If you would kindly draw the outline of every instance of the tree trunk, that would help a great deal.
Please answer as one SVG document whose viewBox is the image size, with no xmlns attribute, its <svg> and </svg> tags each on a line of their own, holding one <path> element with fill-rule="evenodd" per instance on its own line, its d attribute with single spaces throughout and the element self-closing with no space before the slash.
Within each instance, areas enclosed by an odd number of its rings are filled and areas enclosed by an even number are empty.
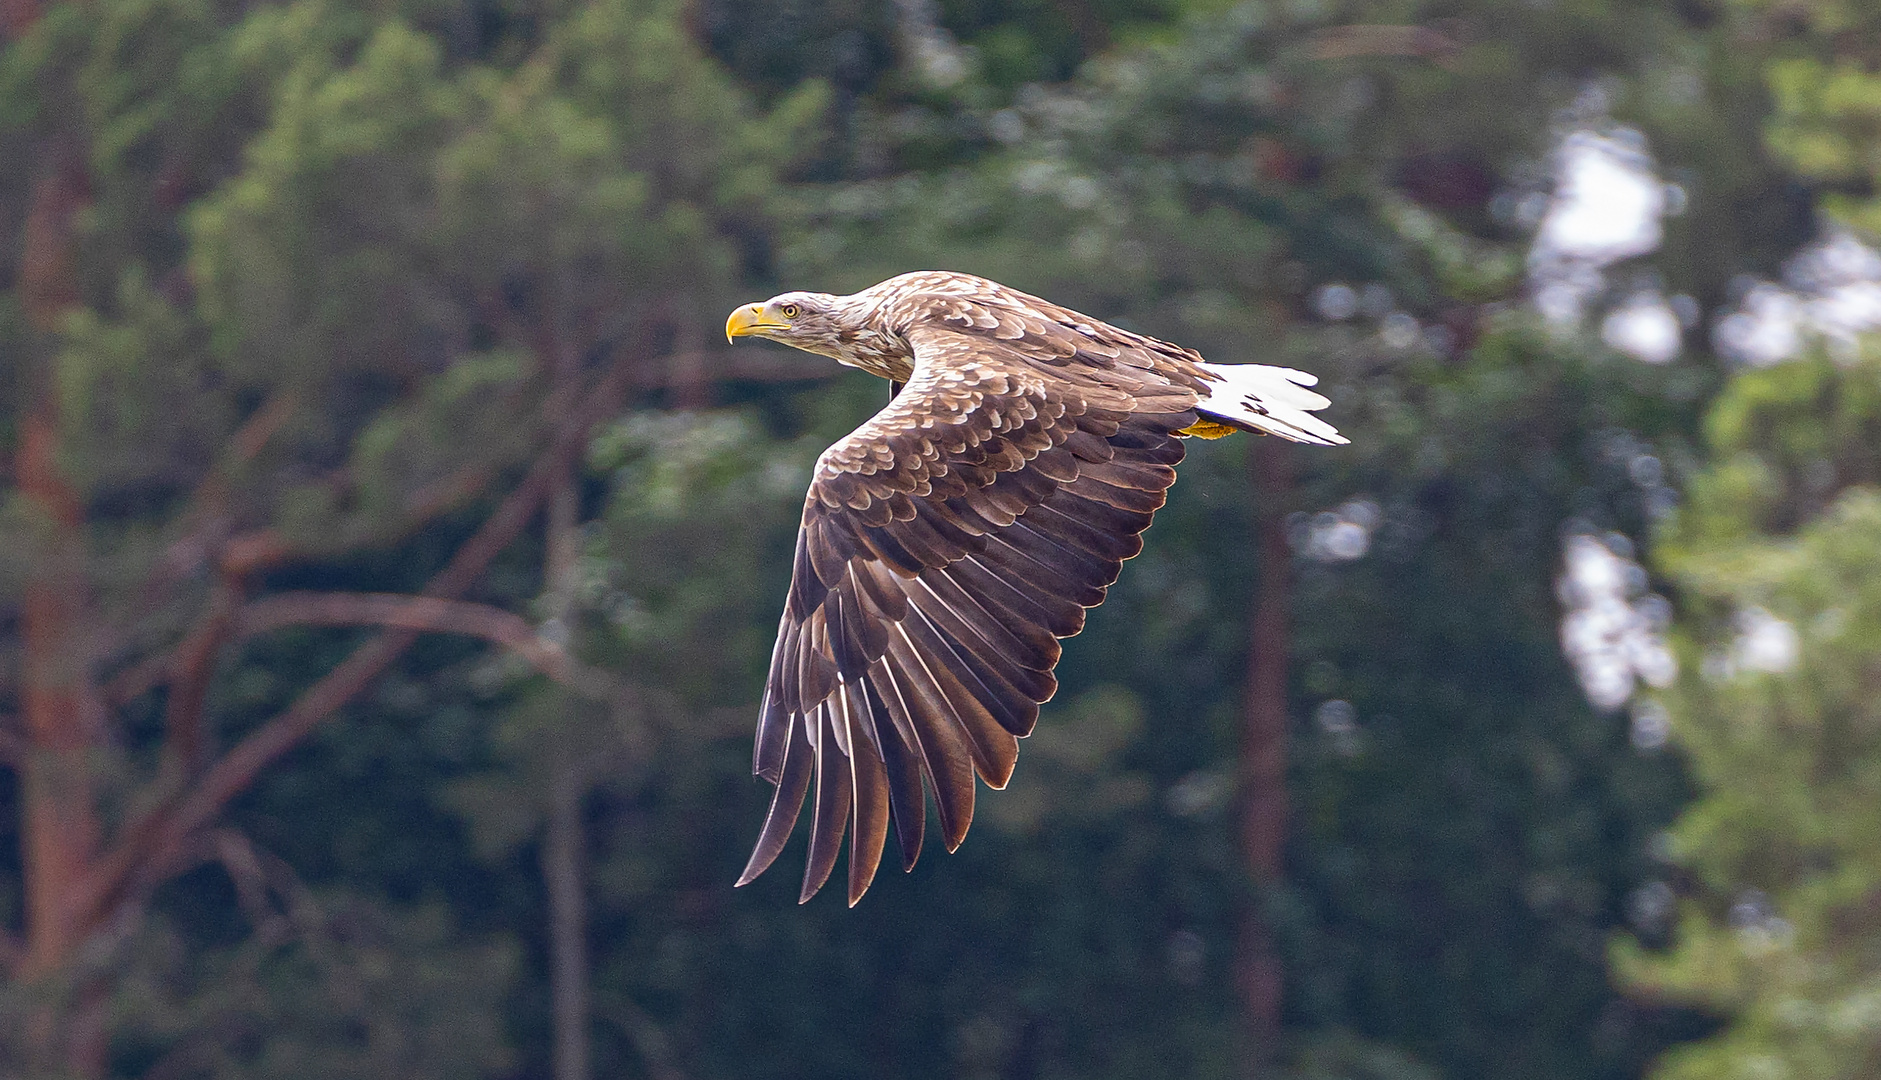
<svg viewBox="0 0 1881 1080">
<path fill-rule="evenodd" d="M 66 918 L 69 898 L 87 870 L 98 843 L 90 756 L 100 724 L 86 660 L 78 503 L 54 462 L 54 436 L 48 416 L 32 415 L 24 425 L 17 465 L 19 490 L 41 519 L 42 531 L 25 591 L 22 615 L 24 725 L 29 749 L 23 764 L 24 860 L 26 873 L 27 943 L 23 974 L 33 978 L 54 971 L 68 955 L 80 930 Z"/>
<path fill-rule="evenodd" d="M 1272 437 L 1256 439 L 1250 453 L 1256 504 L 1255 516 L 1260 575 L 1251 613 L 1247 686 L 1240 768 L 1242 843 L 1257 897 L 1263 898 L 1282 879 L 1287 810 L 1285 777 L 1288 724 L 1287 679 L 1289 652 L 1290 576 L 1291 556 L 1285 529 L 1292 478 L 1288 443 Z M 1237 978 L 1244 1002 L 1246 1038 L 1254 1056 L 1252 1074 L 1259 1075 L 1275 1056 L 1281 1025 L 1282 984 L 1280 963 L 1271 932 L 1257 903 L 1248 910 L 1242 930 Z"/>
<path fill-rule="evenodd" d="M 549 936 L 553 1022 L 553 1068 L 555 1080 L 587 1080 L 590 1074 L 589 1023 L 590 1012 L 585 883 L 585 843 L 580 812 L 584 785 L 573 763 L 559 764 L 553 787 L 542 859 L 549 911 Z"/>
<path fill-rule="evenodd" d="M 581 808 L 587 786 L 585 771 L 569 746 L 552 746 L 553 777 L 542 859 L 549 923 L 554 1080 L 589 1080 L 591 1069 L 589 1026 L 591 1014 L 587 928 L 585 845 Z M 580 552 L 578 466 L 580 455 L 573 457 L 551 496 L 547 510 L 544 579 L 551 619 L 560 624 L 562 645 L 572 653 L 576 618 L 575 573 Z M 546 351 L 555 396 L 572 395 L 578 382 L 578 361 L 569 345 L 568 318 L 559 305 L 551 342 Z"/>
<path fill-rule="evenodd" d="M 87 589 L 81 501 L 59 462 L 56 378 L 41 367 L 25 380 L 34 407 L 22 420 L 15 460 L 16 488 L 36 523 L 21 611 L 22 703 L 26 749 L 20 768 L 26 942 L 17 975 L 24 980 L 43 979 L 61 971 L 89 929 L 73 917 L 73 904 L 101 843 L 93 760 L 104 734 L 103 709 L 93 681 L 86 606 Z M 23 232 L 17 280 L 24 316 L 38 337 L 49 338 L 78 298 L 72 222 L 89 197 L 83 158 L 76 147 L 56 142 L 35 182 Z M 95 993 L 85 992 L 65 1016 L 50 1007 L 32 1022 L 38 1051 L 78 1076 L 93 1076 L 103 1070 L 100 1001 Z"/>
</svg>

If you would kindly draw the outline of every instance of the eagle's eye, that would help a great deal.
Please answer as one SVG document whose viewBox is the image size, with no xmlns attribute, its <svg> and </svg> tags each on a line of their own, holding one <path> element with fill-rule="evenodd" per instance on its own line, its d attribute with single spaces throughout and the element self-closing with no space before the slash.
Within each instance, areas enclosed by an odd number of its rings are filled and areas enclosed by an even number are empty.
<svg viewBox="0 0 1881 1080">
<path fill-rule="evenodd" d="M 781 314 L 787 319 L 795 319 L 800 313 L 800 308 L 798 304 L 784 304 L 780 309 Z"/>
</svg>

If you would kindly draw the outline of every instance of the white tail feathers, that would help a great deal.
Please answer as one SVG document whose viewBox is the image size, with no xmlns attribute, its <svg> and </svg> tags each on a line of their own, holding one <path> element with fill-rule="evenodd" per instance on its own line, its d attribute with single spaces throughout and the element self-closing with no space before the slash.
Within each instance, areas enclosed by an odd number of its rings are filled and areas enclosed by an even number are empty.
<svg viewBox="0 0 1881 1080">
<path fill-rule="evenodd" d="M 1308 388 L 1316 384 L 1317 376 L 1298 370 L 1265 365 L 1220 365 L 1203 363 L 1202 367 L 1221 381 L 1207 384 L 1207 396 L 1196 408 L 1202 416 L 1239 427 L 1273 434 L 1294 441 L 1324 445 L 1340 445 L 1350 442 L 1331 425 L 1311 413 L 1331 404 L 1328 398 Z"/>
</svg>

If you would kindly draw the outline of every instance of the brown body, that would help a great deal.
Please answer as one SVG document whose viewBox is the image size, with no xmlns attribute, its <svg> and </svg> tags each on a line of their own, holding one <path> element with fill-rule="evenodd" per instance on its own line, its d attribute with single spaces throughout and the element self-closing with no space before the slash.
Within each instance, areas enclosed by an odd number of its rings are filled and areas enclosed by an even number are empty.
<svg viewBox="0 0 1881 1080">
<path fill-rule="evenodd" d="M 742 885 L 769 867 L 786 842 L 814 780 L 814 814 L 803 900 L 829 877 L 845 831 L 851 832 L 848 895 L 852 905 L 870 884 L 892 821 L 905 869 L 917 858 L 925 826 L 925 788 L 933 792 L 946 847 L 956 849 L 971 822 L 977 776 L 997 789 L 1012 776 L 1018 744 L 1054 691 L 1060 639 L 1075 635 L 1133 554 L 1174 479 L 1186 435 L 1245 427 L 1321 444 L 1345 441 L 1309 412 L 1327 402 L 1307 389 L 1312 377 L 1280 368 L 1215 368 L 1193 351 L 1117 328 L 984 279 L 932 272 L 904 275 L 848 297 L 794 292 L 733 312 L 727 335 L 763 335 L 906 384 L 885 409 L 821 455 L 812 480 L 759 724 L 754 770 L 778 788 Z"/>
</svg>

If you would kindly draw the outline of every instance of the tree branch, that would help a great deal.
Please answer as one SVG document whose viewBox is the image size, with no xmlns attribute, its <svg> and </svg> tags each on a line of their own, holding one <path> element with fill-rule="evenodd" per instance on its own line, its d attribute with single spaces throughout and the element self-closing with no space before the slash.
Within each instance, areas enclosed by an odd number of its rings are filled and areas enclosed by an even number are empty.
<svg viewBox="0 0 1881 1080">
<path fill-rule="evenodd" d="M 214 558 L 217 571 L 226 579 L 236 579 L 306 554 L 293 548 L 276 530 L 262 528 L 215 540 L 200 529 L 173 544 L 161 570 L 144 588 L 160 587 L 166 580 Z M 421 488 L 411 496 L 404 520 L 385 540 L 393 541 L 410 534 L 438 516 L 468 501 L 491 482 L 494 470 L 483 462 L 465 466 Z M 119 708 L 177 676 L 189 648 L 188 640 L 179 649 L 152 654 L 123 669 L 105 683 L 100 692 L 107 709 Z"/>
<path fill-rule="evenodd" d="M 405 516 L 397 535 L 410 535 L 437 517 L 471 500 L 495 479 L 495 470 L 487 462 L 473 462 L 465 465 L 421 487 L 409 497 Z"/>
<path fill-rule="evenodd" d="M 841 370 L 815 358 L 796 356 L 782 350 L 717 348 L 700 350 L 685 357 L 668 356 L 631 366 L 627 377 L 635 391 L 684 390 L 689 378 L 767 383 L 812 382 L 833 378 Z M 170 544 L 151 579 L 139 587 L 147 609 L 154 591 L 213 558 L 223 575 L 239 577 L 300 555 L 275 531 L 261 528 L 218 539 L 207 523 Z M 414 492 L 403 522 L 390 534 L 393 539 L 408 534 L 477 495 L 495 479 L 488 463 L 470 463 Z M 145 657 L 116 673 L 99 691 L 107 709 L 117 709 L 174 678 L 180 653 L 167 651 Z M 244 461 L 256 456 L 288 413 L 287 398 L 278 398 L 265 405 L 231 437 L 232 449 Z M 191 500 L 200 506 L 210 492 L 208 480 Z"/>
<path fill-rule="evenodd" d="M 244 638 L 295 625 L 342 626 L 374 625 L 397 629 L 457 634 L 481 638 L 513 651 L 545 675 L 586 693 L 605 687 L 607 678 L 578 664 L 560 647 L 543 639 L 528 621 L 513 613 L 486 604 L 410 595 L 330 592 L 291 592 L 270 595 L 246 604 L 237 615 L 237 635 Z"/>
<path fill-rule="evenodd" d="M 245 544 L 252 544 L 254 533 L 231 538 L 227 514 L 228 464 L 253 461 L 291 416 L 298 401 L 292 393 L 273 394 L 232 433 L 226 450 L 194 489 L 182 517 L 190 527 L 169 544 L 134 592 L 133 617 L 139 620 L 156 610 L 174 585 L 212 561 L 225 563 Z M 172 736 L 182 734 L 182 759 L 193 769 L 200 750 L 195 741 L 207 681 L 226 632 L 230 603 L 226 587 L 220 585 L 209 606 L 178 648 L 149 656 L 121 670 L 99 689 L 100 699 L 107 711 L 115 710 L 179 675 L 185 680 L 166 708 L 166 728 Z M 224 569 L 223 578 L 240 577 Z"/>
<path fill-rule="evenodd" d="M 222 866 L 237 894 L 238 903 L 242 907 L 257 935 L 266 945 L 278 944 L 290 931 L 290 921 L 284 913 L 277 913 L 268 901 L 269 884 L 260 854 L 246 835 L 233 828 L 212 829 L 207 838 L 213 848 L 215 860 Z"/>
<path fill-rule="evenodd" d="M 182 520 L 192 523 L 187 531 L 169 544 L 135 593 L 140 614 L 156 609 L 166 589 L 206 563 L 225 545 L 230 524 L 225 512 L 229 481 L 229 464 L 252 461 L 292 415 L 298 401 L 294 393 L 284 392 L 271 396 L 244 421 L 230 437 L 227 448 L 193 490 Z"/>
<path fill-rule="evenodd" d="M 232 587 L 224 582 L 215 587 L 206 612 L 175 654 L 175 663 L 171 665 L 172 685 L 165 709 L 166 749 L 175 765 L 186 774 L 193 774 L 203 763 L 205 748 L 202 736 L 203 709 L 217 658 L 231 633 L 237 598 Z"/>
<path fill-rule="evenodd" d="M 1313 59 L 1325 60 L 1372 56 L 1413 56 L 1428 59 L 1442 67 L 1452 67 L 1462 46 L 1456 36 L 1430 26 L 1356 24 L 1326 28 L 1313 36 L 1308 47 Z"/>
<path fill-rule="evenodd" d="M 93 867 L 71 901 L 71 918 L 82 925 L 92 923 L 119 900 L 135 879 L 160 875 L 168 855 L 190 835 L 209 824 L 234 797 L 251 786 L 261 771 L 291 750 L 332 713 L 370 685 L 418 636 L 419 630 L 393 627 L 368 640 L 282 712 L 248 735 L 205 772 L 191 790 L 144 813 L 127 825 L 116 843 Z M 593 425 L 618 408 L 634 367 L 618 354 L 614 363 L 516 488 L 426 587 L 424 596 L 453 600 L 471 587 L 495 557 L 517 537 L 540 508 L 555 483 L 584 448 Z"/>
<path fill-rule="evenodd" d="M 147 657 L 120 671 L 102 685 L 99 691 L 101 701 L 107 710 L 116 710 L 169 680 L 176 656 L 174 651 L 165 651 Z"/>
<path fill-rule="evenodd" d="M 609 994 L 597 1002 L 597 1014 L 613 1024 L 625 1035 L 641 1058 L 647 1074 L 655 1080 L 685 1080 L 685 1075 L 676 1064 L 677 1055 L 667 1034 L 657 1022 L 634 1002 L 624 996 Z"/>
</svg>

